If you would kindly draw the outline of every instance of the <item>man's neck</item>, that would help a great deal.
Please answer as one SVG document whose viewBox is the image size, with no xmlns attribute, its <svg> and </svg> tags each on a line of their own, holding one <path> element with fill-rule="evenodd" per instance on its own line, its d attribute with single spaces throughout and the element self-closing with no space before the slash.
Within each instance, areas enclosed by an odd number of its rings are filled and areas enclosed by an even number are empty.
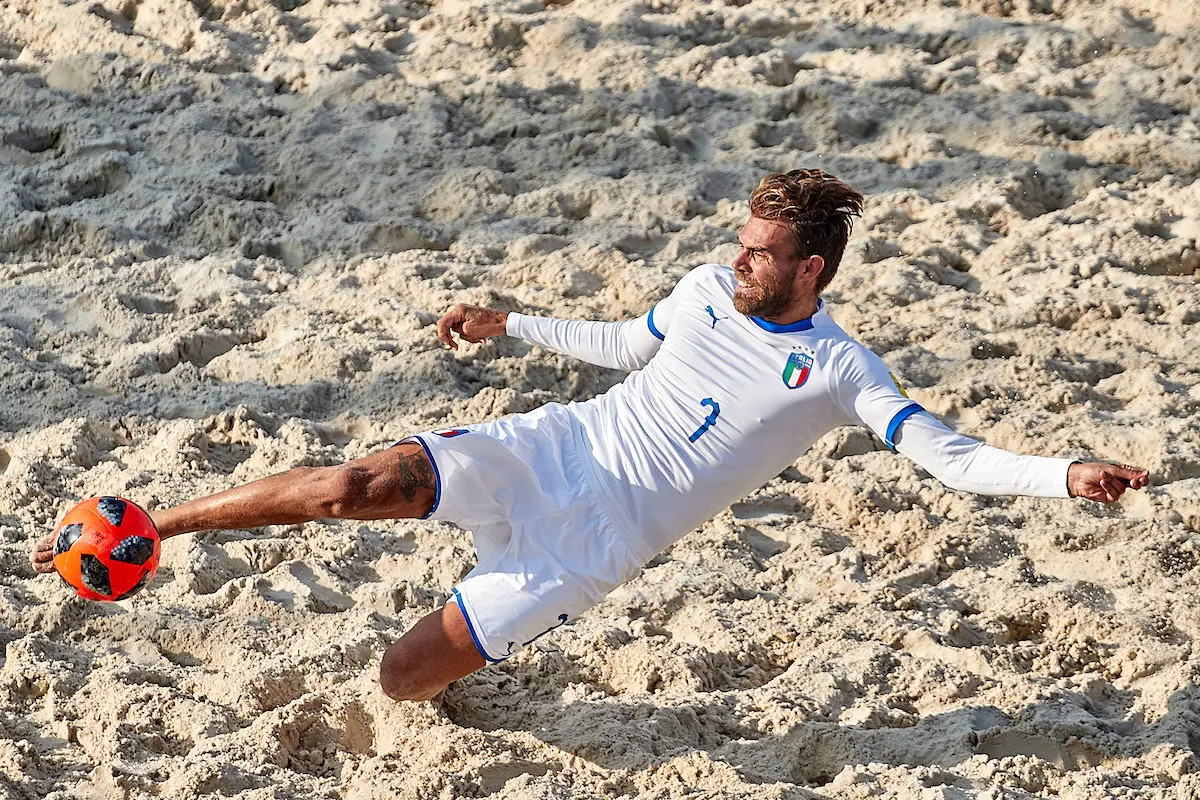
<svg viewBox="0 0 1200 800">
<path fill-rule="evenodd" d="M 786 325 L 810 318 L 816 313 L 819 307 L 819 297 L 814 296 L 796 302 L 787 310 L 777 315 L 762 318 L 770 322 L 781 325 Z"/>
</svg>

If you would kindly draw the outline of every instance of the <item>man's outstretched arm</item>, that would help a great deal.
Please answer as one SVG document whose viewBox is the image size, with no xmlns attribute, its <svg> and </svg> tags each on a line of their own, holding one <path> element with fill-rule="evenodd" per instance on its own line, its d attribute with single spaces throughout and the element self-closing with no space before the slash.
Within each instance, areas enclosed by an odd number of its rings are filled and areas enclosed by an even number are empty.
<svg viewBox="0 0 1200 800">
<path fill-rule="evenodd" d="M 954 431 L 926 413 L 916 413 L 902 423 L 895 437 L 896 450 L 914 461 L 950 488 L 988 495 L 1024 495 L 1050 497 L 1080 497 L 1104 503 L 1116 502 L 1128 488 L 1139 489 L 1149 484 L 1149 473 L 1142 468 L 1099 462 L 1083 462 L 1016 454 L 984 444 Z"/>
<path fill-rule="evenodd" d="M 457 349 L 454 334 L 466 341 L 476 343 L 495 336 L 507 334 L 599 366 L 630 371 L 644 367 L 657 351 L 662 339 L 654 334 L 649 314 L 634 320 L 618 322 L 581 321 L 529 316 L 460 304 L 451 309 L 438 321 L 438 338 L 452 349 Z"/>
<path fill-rule="evenodd" d="M 677 282 L 671 293 L 638 318 L 621 322 L 580 321 L 540 317 L 491 310 L 463 304 L 456 305 L 437 322 L 438 338 L 453 350 L 457 349 L 454 334 L 473 344 L 498 335 L 507 334 L 599 366 L 630 371 L 645 367 L 656 353 L 668 334 L 680 298 L 688 294 L 698 279 L 711 273 L 714 264 L 693 269 Z"/>
</svg>

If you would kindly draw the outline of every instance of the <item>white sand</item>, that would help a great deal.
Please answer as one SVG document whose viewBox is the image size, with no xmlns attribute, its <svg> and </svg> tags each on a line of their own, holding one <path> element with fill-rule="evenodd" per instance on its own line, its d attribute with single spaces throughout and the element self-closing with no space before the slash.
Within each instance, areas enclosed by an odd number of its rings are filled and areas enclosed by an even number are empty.
<svg viewBox="0 0 1200 800">
<path fill-rule="evenodd" d="M 312 0 L 9 0 L 0 4 L 0 798 L 19 798 L 857 798 L 1200 797 L 1200 602 L 1200 286 L 1200 20 L 1193 0 L 853 0 L 737 3 L 496 0 L 487 4 Z M 732 258 L 749 191 L 765 170 L 823 166 L 869 193 L 869 209 L 827 300 L 836 319 L 881 354 L 922 403 L 965 432 L 1020 452 L 1125 459 L 1152 469 L 1155 485 L 1111 509 L 1075 501 L 987 499 L 951 492 L 859 430 L 837 430 L 770 485 L 684 539 L 594 611 L 514 659 L 455 684 L 443 709 L 387 701 L 374 683 L 381 650 L 444 599 L 473 561 L 467 533 L 429 523 L 324 524 L 173 539 L 152 588 L 122 605 L 87 604 L 27 565 L 27 550 L 79 497 L 116 492 L 153 508 L 292 467 L 355 458 L 411 432 L 595 395 L 621 376 L 508 340 L 448 353 L 435 342 L 431 322 L 457 300 L 570 317 L 618 319 L 642 312 L 692 265 Z"/>
</svg>

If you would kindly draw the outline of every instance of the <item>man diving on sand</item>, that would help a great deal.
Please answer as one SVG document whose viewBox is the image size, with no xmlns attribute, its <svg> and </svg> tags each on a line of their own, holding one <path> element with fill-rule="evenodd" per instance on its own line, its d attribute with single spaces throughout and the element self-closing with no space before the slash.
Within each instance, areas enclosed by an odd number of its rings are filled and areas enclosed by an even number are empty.
<svg viewBox="0 0 1200 800">
<path fill-rule="evenodd" d="M 162 538 L 198 531 L 249 528 L 322 519 L 424 518 L 451 522 L 473 533 L 479 563 L 453 590 L 451 602 L 421 620 L 384 653 L 379 682 L 394 699 L 429 699 L 450 682 L 509 655 L 584 612 L 616 587 L 634 577 L 655 554 L 789 466 L 819 438 L 839 425 L 862 425 L 952 489 L 983 494 L 1084 498 L 1109 504 L 1149 483 L 1148 472 L 1137 467 L 1008 453 L 954 432 L 906 396 L 881 359 L 850 337 L 832 320 L 819 297 L 835 276 L 864 196 L 820 169 L 766 175 L 750 197 L 750 216 L 738 234 L 742 250 L 730 266 L 703 264 L 682 277 L 671 293 L 639 318 L 622 322 L 592 322 L 542 318 L 457 304 L 438 321 L 437 335 L 450 348 L 500 335 L 512 335 L 598 365 L 631 372 L 624 381 L 589 401 L 558 404 L 479 424 L 418 433 L 385 450 L 333 467 L 299 468 L 151 514 Z M 39 542 L 31 558 L 40 572 L 52 571 L 53 539 Z"/>
</svg>

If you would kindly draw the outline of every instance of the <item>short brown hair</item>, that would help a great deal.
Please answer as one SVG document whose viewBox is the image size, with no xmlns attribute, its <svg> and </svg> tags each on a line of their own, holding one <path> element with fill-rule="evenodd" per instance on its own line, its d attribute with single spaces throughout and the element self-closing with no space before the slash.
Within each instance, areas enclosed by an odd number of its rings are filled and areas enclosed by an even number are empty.
<svg viewBox="0 0 1200 800">
<path fill-rule="evenodd" d="M 824 267 L 816 285 L 817 292 L 822 291 L 835 276 L 852 229 L 853 217 L 861 215 L 864 207 L 863 195 L 838 178 L 818 169 L 800 169 L 782 173 L 772 173 L 765 176 L 750 197 L 751 216 L 781 222 L 794 233 L 798 253 L 802 259 L 819 254 L 824 260 Z"/>
</svg>

